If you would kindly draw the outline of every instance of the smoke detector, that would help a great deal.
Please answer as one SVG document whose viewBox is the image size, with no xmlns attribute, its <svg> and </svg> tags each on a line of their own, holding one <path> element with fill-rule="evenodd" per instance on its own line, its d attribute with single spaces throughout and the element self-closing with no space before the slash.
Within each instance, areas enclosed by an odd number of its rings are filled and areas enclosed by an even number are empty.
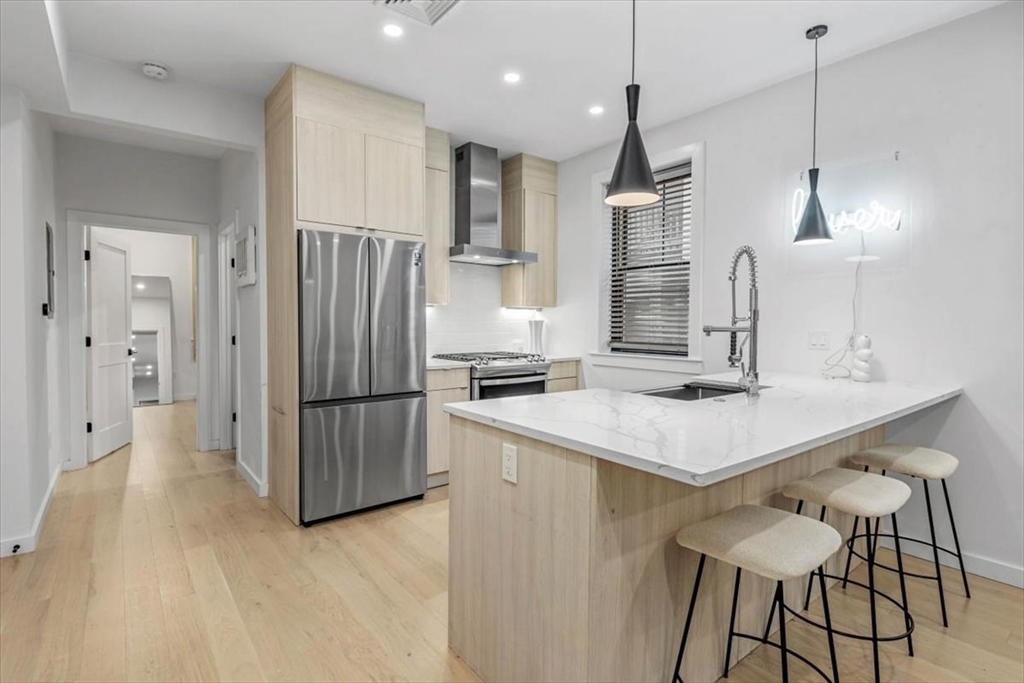
<svg viewBox="0 0 1024 683">
<path fill-rule="evenodd" d="M 382 4 L 389 9 L 428 26 L 433 26 L 453 7 L 461 0 L 373 0 L 374 4 L 378 5 Z"/>
<path fill-rule="evenodd" d="M 169 75 L 169 68 L 163 64 L 153 61 L 143 61 L 141 64 L 142 73 L 149 78 L 156 80 L 166 80 Z"/>
</svg>

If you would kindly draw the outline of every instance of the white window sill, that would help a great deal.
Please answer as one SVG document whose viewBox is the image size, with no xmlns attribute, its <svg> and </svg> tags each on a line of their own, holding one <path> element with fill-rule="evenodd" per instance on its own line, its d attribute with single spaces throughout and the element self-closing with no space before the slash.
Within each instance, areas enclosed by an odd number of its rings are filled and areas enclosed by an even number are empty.
<svg viewBox="0 0 1024 683">
<path fill-rule="evenodd" d="M 703 373 L 703 362 L 700 358 L 688 357 L 664 356 L 645 354 L 633 354 L 602 352 L 590 352 L 587 356 L 590 363 L 594 366 L 644 370 L 693 375 L 699 375 Z"/>
</svg>

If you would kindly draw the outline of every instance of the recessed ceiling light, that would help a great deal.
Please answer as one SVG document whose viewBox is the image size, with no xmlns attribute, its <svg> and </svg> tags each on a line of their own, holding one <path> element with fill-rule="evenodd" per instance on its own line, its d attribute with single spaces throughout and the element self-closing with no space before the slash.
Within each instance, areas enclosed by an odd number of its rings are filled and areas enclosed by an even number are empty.
<svg viewBox="0 0 1024 683">
<path fill-rule="evenodd" d="M 595 105 L 590 107 L 588 111 L 591 115 L 596 116 L 600 115 L 604 113 L 604 107 L 600 105 Z"/>
<path fill-rule="evenodd" d="M 510 71 L 504 74 L 503 78 L 506 83 L 513 84 L 517 83 L 522 79 L 519 73 Z"/>
<path fill-rule="evenodd" d="M 384 34 L 390 37 L 396 38 L 402 36 L 405 30 L 400 26 L 395 24 L 385 24 L 382 29 Z"/>
<path fill-rule="evenodd" d="M 145 289 L 145 284 L 141 282 L 140 282 L 135 285 L 137 289 L 141 290 Z"/>
<path fill-rule="evenodd" d="M 146 369 L 148 370 L 152 370 L 153 368 L 153 366 L 151 365 L 147 365 Z"/>
<path fill-rule="evenodd" d="M 146 374 L 146 376 L 152 376 L 152 372 L 148 371 L 144 374 Z"/>
</svg>

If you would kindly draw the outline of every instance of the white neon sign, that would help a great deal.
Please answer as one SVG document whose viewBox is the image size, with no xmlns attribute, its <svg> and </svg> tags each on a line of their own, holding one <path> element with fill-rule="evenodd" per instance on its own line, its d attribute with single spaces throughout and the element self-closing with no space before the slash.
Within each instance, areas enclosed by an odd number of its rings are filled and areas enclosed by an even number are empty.
<svg viewBox="0 0 1024 683">
<path fill-rule="evenodd" d="M 840 235 L 852 229 L 864 232 L 872 232 L 881 227 L 896 231 L 900 229 L 903 213 L 902 209 L 889 209 L 877 201 L 872 200 L 866 208 L 861 207 L 849 212 L 845 210 L 828 215 L 827 219 L 829 227 L 833 233 Z M 807 199 L 804 189 L 799 188 L 794 191 L 792 203 L 792 222 L 794 234 L 796 234 L 803 214 Z"/>
</svg>

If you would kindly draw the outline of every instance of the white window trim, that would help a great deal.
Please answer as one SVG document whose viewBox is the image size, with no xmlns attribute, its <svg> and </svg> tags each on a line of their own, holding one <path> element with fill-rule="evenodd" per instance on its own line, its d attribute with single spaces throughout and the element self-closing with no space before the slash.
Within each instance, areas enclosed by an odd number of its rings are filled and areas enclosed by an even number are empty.
<svg viewBox="0 0 1024 683">
<path fill-rule="evenodd" d="M 664 355 L 612 353 L 608 344 L 609 330 L 611 234 L 605 227 L 606 207 L 604 203 L 605 187 L 610 182 L 613 168 L 592 175 L 592 225 L 601 226 L 599 231 L 600 246 L 598 326 L 599 339 L 594 340 L 594 350 L 588 355 L 593 365 L 694 374 L 703 372 L 702 352 L 703 338 L 702 327 L 705 195 L 705 143 L 701 141 L 649 156 L 652 168 L 657 171 L 686 163 L 691 165 L 692 198 L 691 217 L 691 269 L 688 343 L 690 352 L 686 357 Z"/>
</svg>

